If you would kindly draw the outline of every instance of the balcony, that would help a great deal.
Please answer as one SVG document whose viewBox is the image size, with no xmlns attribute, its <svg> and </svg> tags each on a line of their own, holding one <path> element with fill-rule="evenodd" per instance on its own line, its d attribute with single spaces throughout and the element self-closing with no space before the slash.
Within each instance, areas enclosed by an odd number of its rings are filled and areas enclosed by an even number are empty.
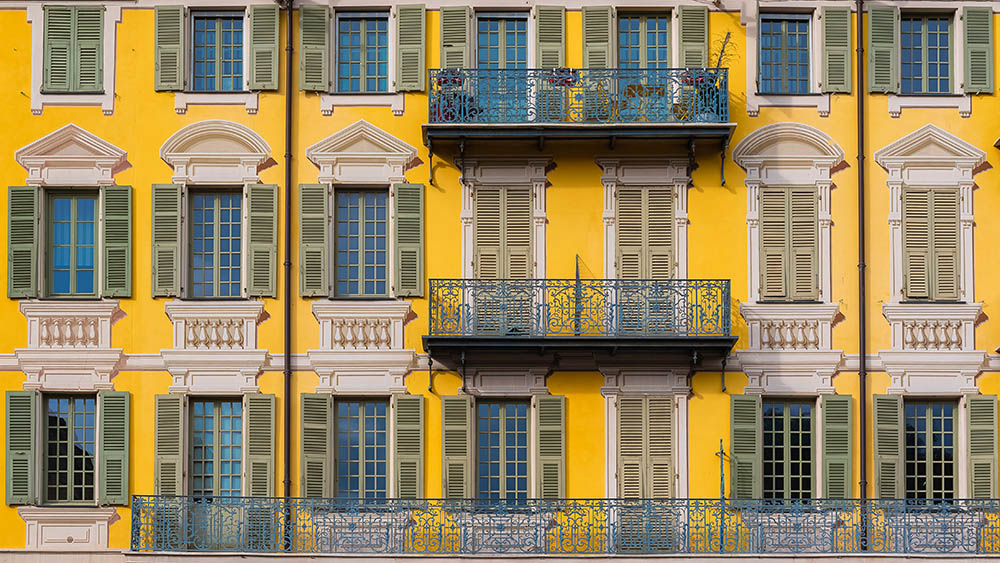
<svg viewBox="0 0 1000 563">
<path fill-rule="evenodd" d="M 921 500 L 905 499 L 855 500 L 597 499 L 451 500 L 351 499 L 235 497 L 213 498 L 134 496 L 132 500 L 131 545 L 132 553 L 213 552 L 328 554 L 518 555 L 753 554 L 903 554 L 948 555 L 1000 553 L 1000 500 Z"/>
</svg>

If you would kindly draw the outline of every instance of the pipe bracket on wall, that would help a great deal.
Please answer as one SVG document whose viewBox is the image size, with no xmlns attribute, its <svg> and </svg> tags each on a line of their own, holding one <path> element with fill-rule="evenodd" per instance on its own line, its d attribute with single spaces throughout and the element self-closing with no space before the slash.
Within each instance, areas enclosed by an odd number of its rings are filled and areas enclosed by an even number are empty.
<svg viewBox="0 0 1000 563">
<path fill-rule="evenodd" d="M 434 186 L 434 173 L 433 158 L 434 154 L 433 147 L 433 141 L 430 139 L 427 140 L 428 154 L 429 176 L 429 184 Z"/>
<path fill-rule="evenodd" d="M 726 186 L 725 171 L 725 167 L 726 157 L 728 149 L 729 143 L 729 138 L 727 137 L 722 140 L 722 147 L 720 169 L 720 174 L 721 186 Z"/>
<path fill-rule="evenodd" d="M 432 357 L 430 353 L 428 353 L 428 387 L 427 389 L 429 393 L 433 393 L 433 361 Z"/>
</svg>

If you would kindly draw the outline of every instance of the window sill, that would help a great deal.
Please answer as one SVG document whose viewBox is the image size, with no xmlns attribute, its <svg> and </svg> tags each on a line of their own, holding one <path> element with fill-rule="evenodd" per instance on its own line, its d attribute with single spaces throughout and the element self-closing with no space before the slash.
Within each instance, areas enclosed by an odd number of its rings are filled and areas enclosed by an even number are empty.
<svg viewBox="0 0 1000 563">
<path fill-rule="evenodd" d="M 22 506 L 16 510 L 26 525 L 25 548 L 29 550 L 48 551 L 90 551 L 108 549 L 109 527 L 120 519 L 116 508 L 110 507 L 65 506 Z"/>
<path fill-rule="evenodd" d="M 747 95 L 747 112 L 750 117 L 759 117 L 760 107 L 813 107 L 817 109 L 820 117 L 828 117 L 830 112 L 830 94 L 826 93 L 792 94 L 770 94 L 756 93 Z"/>
<path fill-rule="evenodd" d="M 390 107 L 394 116 L 402 116 L 404 109 L 404 92 L 391 93 L 340 93 L 320 94 L 320 104 L 322 115 L 327 116 L 332 115 L 336 107 Z"/>
<path fill-rule="evenodd" d="M 254 115 L 258 112 L 259 101 L 257 92 L 175 92 L 174 109 L 177 114 L 182 115 L 186 113 L 189 105 L 244 105 L 248 114 Z"/>
<path fill-rule="evenodd" d="M 971 95 L 967 94 L 940 94 L 906 95 L 888 94 L 888 110 L 891 117 L 896 118 L 900 117 L 902 110 L 908 108 L 957 109 L 961 118 L 969 118 L 972 112 Z"/>
</svg>

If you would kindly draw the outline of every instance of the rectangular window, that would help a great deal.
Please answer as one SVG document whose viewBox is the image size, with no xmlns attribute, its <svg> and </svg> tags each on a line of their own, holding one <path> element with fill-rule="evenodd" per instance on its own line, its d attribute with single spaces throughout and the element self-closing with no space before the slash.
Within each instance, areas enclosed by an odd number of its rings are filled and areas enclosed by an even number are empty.
<svg viewBox="0 0 1000 563">
<path fill-rule="evenodd" d="M 193 194 L 191 198 L 191 259 L 190 263 L 191 297 L 199 298 L 222 297 L 240 297 L 242 293 L 241 272 L 242 194 L 232 192 L 199 192 Z"/>
<path fill-rule="evenodd" d="M 193 33 L 192 82 L 194 91 L 205 92 L 221 92 L 240 91 L 244 90 L 243 71 L 243 28 L 244 14 L 240 12 L 224 12 L 220 13 L 196 12 L 192 14 L 192 29 Z"/>
<path fill-rule="evenodd" d="M 625 15 L 619 16 L 618 23 L 619 40 L 618 47 L 618 67 L 635 69 L 644 68 L 667 68 L 671 67 L 670 54 L 670 15 Z"/>
<path fill-rule="evenodd" d="M 527 13 L 516 12 L 514 13 L 502 13 L 482 14 L 477 17 L 477 63 L 479 68 L 490 69 L 527 69 Z"/>
<path fill-rule="evenodd" d="M 905 295 L 908 300 L 957 301 L 960 297 L 960 193 L 954 188 L 907 187 L 902 192 L 902 242 Z"/>
<path fill-rule="evenodd" d="M 42 93 L 73 93 L 78 94 L 103 92 L 103 46 L 104 6 L 68 6 L 44 5 Z"/>
<path fill-rule="evenodd" d="M 809 15 L 766 15 L 762 14 L 760 23 L 761 29 L 759 55 L 759 88 L 761 94 L 804 94 L 809 92 L 810 67 L 809 60 Z"/>
<path fill-rule="evenodd" d="M 46 486 L 45 501 L 53 503 L 76 502 L 91 503 L 95 500 L 96 435 L 96 396 L 45 396 L 45 408 Z"/>
<path fill-rule="evenodd" d="M 906 401 L 904 405 L 905 417 L 905 483 L 906 499 L 950 499 L 955 497 L 956 488 L 955 433 L 955 417 L 956 405 L 951 402 L 929 401 Z"/>
<path fill-rule="evenodd" d="M 764 401 L 762 405 L 763 443 L 763 465 L 762 469 L 764 498 L 781 499 L 805 499 L 812 498 L 814 489 L 813 476 L 813 403 L 792 401 Z"/>
<path fill-rule="evenodd" d="M 951 19 L 947 16 L 924 16 L 902 15 L 900 31 L 901 94 L 938 94 L 951 92 Z"/>
<path fill-rule="evenodd" d="M 50 195 L 48 212 L 50 219 L 50 227 L 48 235 L 48 246 L 49 296 L 95 296 L 97 291 L 95 262 L 97 233 L 97 196 L 93 194 L 57 194 Z"/>
<path fill-rule="evenodd" d="M 483 401 L 476 404 L 477 414 L 478 452 L 477 460 L 478 468 L 478 498 L 505 499 L 526 499 L 528 494 L 528 401 Z"/>
<path fill-rule="evenodd" d="M 337 92 L 388 92 L 388 13 L 337 13 Z"/>
<path fill-rule="evenodd" d="M 336 226 L 336 295 L 341 297 L 358 296 L 385 296 L 387 292 L 387 209 L 388 193 L 384 190 L 338 190 L 336 194 L 335 222 Z"/>
<path fill-rule="evenodd" d="M 760 235 L 760 265 L 761 271 L 760 292 L 762 300 L 789 301 L 813 301 L 819 299 L 818 275 L 819 263 L 818 242 L 819 238 L 818 199 L 816 188 L 803 186 L 784 187 L 772 186 L 761 186 L 759 195 Z"/>
<path fill-rule="evenodd" d="M 336 416 L 336 496 L 348 498 L 376 498 L 381 499 L 387 497 L 387 418 L 388 400 L 337 400 L 335 404 Z"/>
<path fill-rule="evenodd" d="M 191 401 L 191 445 L 190 494 L 195 497 L 216 496 L 242 496 L 242 402 L 238 399 L 199 399 Z"/>
</svg>

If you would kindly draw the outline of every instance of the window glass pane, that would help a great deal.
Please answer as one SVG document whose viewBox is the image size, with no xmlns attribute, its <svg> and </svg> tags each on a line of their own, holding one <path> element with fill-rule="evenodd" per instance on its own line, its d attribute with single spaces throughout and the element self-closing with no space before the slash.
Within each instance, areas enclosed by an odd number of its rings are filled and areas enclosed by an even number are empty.
<svg viewBox="0 0 1000 563">
<path fill-rule="evenodd" d="M 242 405 L 240 400 L 213 399 L 207 400 L 201 399 L 191 401 L 191 443 L 190 490 L 192 496 L 242 496 Z"/>
<path fill-rule="evenodd" d="M 812 498 L 814 489 L 813 478 L 813 468 L 812 403 L 785 401 L 764 401 L 762 405 L 762 414 L 763 464 L 762 470 L 764 498 L 791 499 Z"/>
<path fill-rule="evenodd" d="M 669 32 L 670 26 L 670 18 L 665 15 L 661 16 L 645 15 L 619 16 L 618 25 L 618 67 L 623 68 L 670 68 L 669 50 L 670 44 Z"/>
<path fill-rule="evenodd" d="M 387 278 L 388 270 L 387 209 L 388 193 L 384 190 L 336 190 L 335 228 L 335 293 L 340 296 L 383 296 L 387 294 Z"/>
<path fill-rule="evenodd" d="M 901 18 L 900 52 L 901 92 L 905 94 L 938 93 L 951 93 L 951 37 L 951 19 L 943 16 L 905 16 Z"/>
<path fill-rule="evenodd" d="M 241 274 L 242 194 L 230 192 L 201 192 L 191 195 L 191 230 L 190 265 L 191 297 L 241 297 Z"/>
<path fill-rule="evenodd" d="M 388 16 L 384 13 L 337 15 L 337 92 L 388 92 Z"/>
<path fill-rule="evenodd" d="M 955 404 L 951 402 L 925 402 L 907 401 L 904 405 L 905 432 L 904 443 L 905 454 L 904 463 L 906 498 L 955 498 Z"/>
<path fill-rule="evenodd" d="M 196 14 L 192 16 L 193 24 L 192 47 L 192 90 L 197 91 L 243 91 L 243 13 L 207 14 Z"/>
<path fill-rule="evenodd" d="M 525 499 L 528 494 L 528 403 L 524 401 L 510 401 L 506 402 L 485 401 L 477 403 L 477 456 L 478 496 L 484 498 Z"/>
<path fill-rule="evenodd" d="M 45 498 L 47 502 L 82 502 L 89 503 L 95 501 L 96 409 L 96 398 L 92 396 L 46 396 L 44 400 L 45 414 L 46 481 Z"/>
<path fill-rule="evenodd" d="M 760 93 L 801 94 L 808 93 L 810 76 L 809 63 L 809 21 L 805 19 L 776 16 L 769 16 L 761 21 L 759 53 L 759 89 Z"/>
<path fill-rule="evenodd" d="M 335 404 L 336 415 L 335 438 L 336 474 L 337 496 L 351 498 L 387 498 L 387 416 L 388 402 L 384 400 L 338 400 Z"/>
<path fill-rule="evenodd" d="M 95 196 L 84 194 L 61 195 L 57 193 L 50 198 L 49 209 L 50 223 L 48 248 L 49 294 L 55 296 L 87 296 L 96 295 L 95 277 L 97 226 L 97 200 Z"/>
<path fill-rule="evenodd" d="M 479 68 L 492 69 L 522 69 L 527 68 L 527 19 L 517 16 L 485 16 L 477 19 L 477 63 Z"/>
</svg>

